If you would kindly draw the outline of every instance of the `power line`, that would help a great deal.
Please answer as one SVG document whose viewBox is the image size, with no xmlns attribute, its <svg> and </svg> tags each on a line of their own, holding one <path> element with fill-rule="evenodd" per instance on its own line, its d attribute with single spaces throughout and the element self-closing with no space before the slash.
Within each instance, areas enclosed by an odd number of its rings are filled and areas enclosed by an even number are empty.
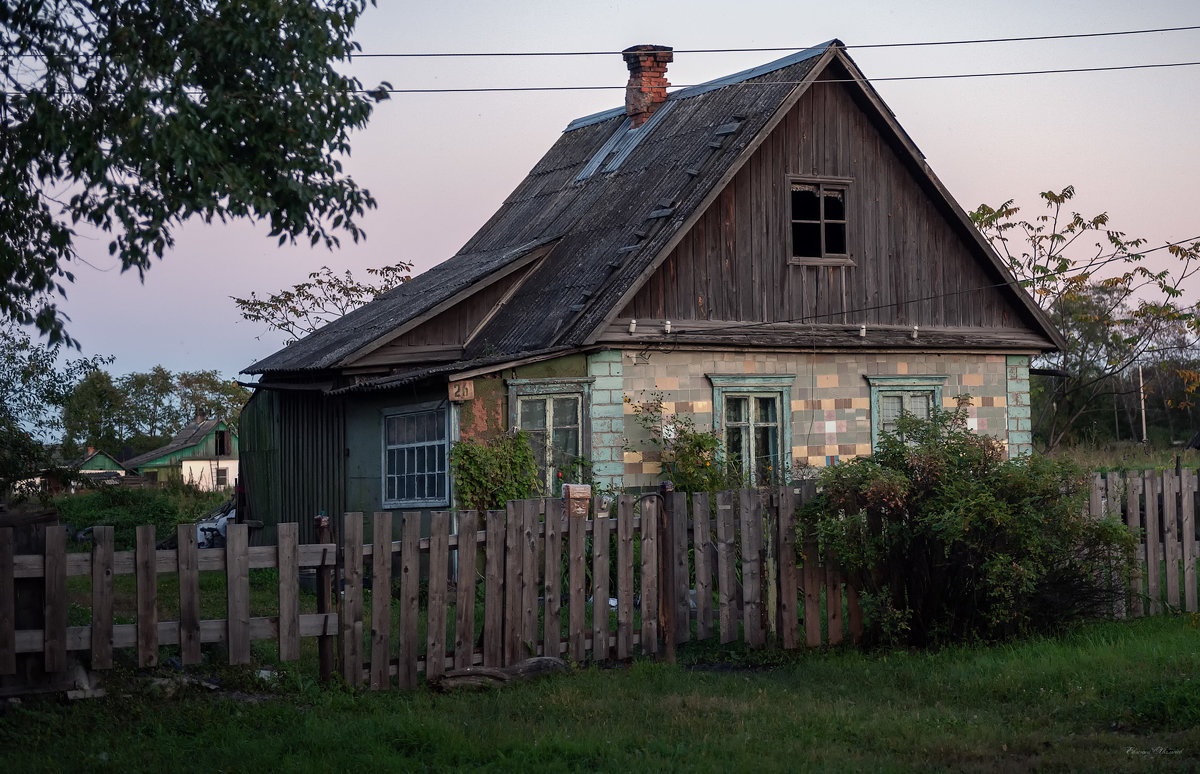
<svg viewBox="0 0 1200 774">
<path fill-rule="evenodd" d="M 861 49 L 946 46 L 1095 38 L 1200 30 L 1200 25 L 1145 29 L 1051 35 L 933 41 L 844 45 L 848 49 Z M 358 53 L 352 58 L 439 58 L 528 57 L 610 56 L 621 55 L 621 51 L 598 51 L 539 51 L 517 52 L 407 52 L 385 53 Z M 674 53 L 683 54 L 750 53 L 796 51 L 804 50 L 807 46 L 792 47 L 768 47 L 689 49 L 675 49 Z"/>
<path fill-rule="evenodd" d="M 769 326 L 782 324 L 811 323 L 821 318 L 857 314 L 930 301 L 1010 286 L 1014 282 L 1022 284 L 1058 276 L 1067 276 L 1077 270 L 1074 267 L 1055 272 L 1048 272 L 1030 280 L 1020 280 L 1014 277 L 1012 281 L 1008 281 L 970 288 L 863 307 L 822 314 L 806 315 L 796 319 L 734 324 L 727 326 L 689 330 L 685 327 L 677 328 L 674 333 L 700 332 L 705 333 L 734 332 L 757 329 Z M 1113 262 L 1143 257 L 1144 255 L 1184 244 L 1200 242 L 1200 235 L 1134 253 L 1114 253 L 1091 262 L 1077 274 L 1091 273 L 1097 268 Z"/>
<path fill-rule="evenodd" d="M 927 75 L 874 77 L 867 79 L 830 79 L 820 81 L 824 83 L 867 83 L 1001 77 L 1119 71 L 1200 66 L 1200 61 L 1076 68 L 1063 68 L 1015 71 L 1000 71 L 977 73 L 959 73 Z M 418 94 L 444 94 L 467 93 L 578 91 L 626 90 L 626 85 L 590 85 L 582 86 L 473 87 L 453 88 L 380 88 L 355 90 L 359 93 Z M 800 81 L 745 81 L 727 84 L 723 87 L 800 85 Z M 673 85 L 677 89 L 691 88 L 707 84 Z"/>
</svg>

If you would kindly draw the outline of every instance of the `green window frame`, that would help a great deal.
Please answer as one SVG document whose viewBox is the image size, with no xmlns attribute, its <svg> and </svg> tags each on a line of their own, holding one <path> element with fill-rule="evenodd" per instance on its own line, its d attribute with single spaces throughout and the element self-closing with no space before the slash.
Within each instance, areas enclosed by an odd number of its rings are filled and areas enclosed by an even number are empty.
<svg viewBox="0 0 1200 774">
<path fill-rule="evenodd" d="M 880 435 L 894 430 L 896 420 L 903 410 L 918 416 L 923 412 L 926 418 L 934 408 L 941 409 L 943 389 L 948 376 L 940 375 L 899 375 L 895 376 L 866 376 L 870 389 L 872 449 L 877 447 Z"/>
<path fill-rule="evenodd" d="M 723 462 L 729 464 L 738 460 L 743 478 L 756 484 L 776 481 L 790 469 L 792 429 L 791 394 L 796 375 L 786 374 L 762 375 L 729 375 L 709 374 L 708 378 L 713 386 L 713 425 L 722 443 Z"/>
<path fill-rule="evenodd" d="M 530 440 L 545 493 L 556 497 L 561 491 L 561 484 L 578 478 L 578 460 L 589 457 L 591 429 L 590 411 L 592 378 L 559 378 L 555 379 L 508 379 L 510 426 L 524 431 Z"/>
</svg>

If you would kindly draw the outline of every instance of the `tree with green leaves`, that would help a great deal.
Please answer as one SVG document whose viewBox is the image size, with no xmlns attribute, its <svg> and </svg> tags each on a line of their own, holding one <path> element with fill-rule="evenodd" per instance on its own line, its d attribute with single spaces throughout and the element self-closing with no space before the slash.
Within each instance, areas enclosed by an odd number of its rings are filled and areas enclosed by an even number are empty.
<svg viewBox="0 0 1200 774">
<path fill-rule="evenodd" d="M 24 329 L 10 322 L 0 325 L 0 496 L 7 492 L 15 482 L 37 474 L 54 464 L 48 445 L 62 433 L 61 410 L 78 383 L 112 359 L 104 357 L 62 359 L 62 344 L 46 345 L 33 341 Z"/>
<path fill-rule="evenodd" d="M 112 236 L 107 251 L 140 275 L 172 246 L 176 228 L 188 219 L 265 221 L 280 243 L 301 239 L 333 248 L 342 232 L 356 240 L 362 235 L 357 222 L 375 200 L 344 173 L 339 157 L 350 153 L 349 133 L 366 125 L 374 101 L 387 96 L 387 83 L 370 92 L 335 68 L 359 49 L 350 36 L 367 0 L 15 0 L 0 4 L 0 287 L 0 319 L 35 325 L 52 343 L 70 340 L 53 299 L 72 284 L 78 228 L 98 229 Z"/>
<path fill-rule="evenodd" d="M 981 204 L 970 217 L 1006 261 L 1016 277 L 1064 334 L 1068 347 L 1043 357 L 1035 364 L 1058 375 L 1038 378 L 1032 386 L 1035 435 L 1047 450 L 1086 437 L 1086 428 L 1111 426 L 1115 400 L 1128 389 L 1129 380 L 1119 378 L 1139 364 L 1153 364 L 1167 356 L 1162 343 L 1171 340 L 1195 341 L 1200 325 L 1197 306 L 1187 303 L 1182 287 L 1200 268 L 1200 242 L 1147 248 L 1147 239 L 1129 237 L 1112 227 L 1106 212 L 1088 218 L 1068 208 L 1076 192 L 1070 187 L 1040 194 L 1047 211 L 1025 221 L 1011 199 L 995 208 Z M 1146 259 L 1149 253 L 1160 251 L 1173 264 L 1159 269 L 1161 258 Z"/>
<path fill-rule="evenodd" d="M 235 432 L 240 412 L 251 392 L 233 380 L 225 379 L 215 370 L 172 373 L 160 366 L 146 373 L 131 373 L 115 379 L 103 370 L 95 370 L 77 383 L 62 402 L 63 452 L 67 458 L 80 456 L 89 445 L 118 456 L 139 454 L 162 446 L 189 422 L 200 416 L 210 419 L 224 419 Z"/>
<path fill-rule="evenodd" d="M 409 279 L 412 263 L 399 262 L 393 265 L 367 269 L 367 273 L 375 277 L 374 282 L 355 279 L 350 269 L 337 275 L 327 265 L 309 274 L 306 281 L 263 298 L 252 292 L 248 298 L 232 298 L 244 319 L 266 324 L 269 328 L 283 332 L 288 336 L 287 343 L 292 343 L 327 323 L 368 302 Z"/>
</svg>

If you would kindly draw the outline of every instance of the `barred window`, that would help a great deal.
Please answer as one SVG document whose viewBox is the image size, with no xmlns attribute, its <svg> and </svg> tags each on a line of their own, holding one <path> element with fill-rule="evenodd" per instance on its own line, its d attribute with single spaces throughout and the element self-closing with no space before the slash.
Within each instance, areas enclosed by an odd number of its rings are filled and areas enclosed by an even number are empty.
<svg viewBox="0 0 1200 774">
<path fill-rule="evenodd" d="M 447 409 L 443 406 L 430 410 L 422 410 L 386 415 L 384 421 L 384 507 L 448 505 L 448 450 Z"/>
</svg>

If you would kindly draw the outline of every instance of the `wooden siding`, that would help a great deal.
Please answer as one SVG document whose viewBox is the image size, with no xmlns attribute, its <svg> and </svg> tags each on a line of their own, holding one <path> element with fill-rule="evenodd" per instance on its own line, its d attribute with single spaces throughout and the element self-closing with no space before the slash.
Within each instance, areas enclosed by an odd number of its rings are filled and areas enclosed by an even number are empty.
<svg viewBox="0 0 1200 774">
<path fill-rule="evenodd" d="M 685 320 L 795 322 L 849 325 L 917 325 L 928 327 L 1030 329 L 1023 311 L 1000 289 L 981 290 L 1001 279 L 984 263 L 969 235 L 923 186 L 920 177 L 857 103 L 853 85 L 817 82 L 807 91 L 620 314 L 620 318 Z M 853 266 L 808 266 L 790 263 L 790 179 L 796 177 L 848 179 L 848 246 Z M 842 76 L 832 69 L 828 77 Z"/>
<path fill-rule="evenodd" d="M 443 359 L 453 360 L 461 355 L 461 347 L 468 341 L 472 334 L 494 311 L 527 273 L 521 270 L 491 284 L 463 301 L 419 324 L 387 344 L 354 362 L 355 366 L 404 362 L 412 360 Z M 445 358 L 438 358 L 436 349 L 445 347 Z"/>
<path fill-rule="evenodd" d="M 298 522 L 301 543 L 316 542 L 312 518 L 320 513 L 337 514 L 345 509 L 346 453 L 343 402 L 310 392 L 261 390 L 256 391 L 242 412 L 239 427 L 241 435 L 240 474 L 250 508 L 250 518 L 263 521 L 269 540 L 276 524 L 283 522 Z"/>
</svg>

